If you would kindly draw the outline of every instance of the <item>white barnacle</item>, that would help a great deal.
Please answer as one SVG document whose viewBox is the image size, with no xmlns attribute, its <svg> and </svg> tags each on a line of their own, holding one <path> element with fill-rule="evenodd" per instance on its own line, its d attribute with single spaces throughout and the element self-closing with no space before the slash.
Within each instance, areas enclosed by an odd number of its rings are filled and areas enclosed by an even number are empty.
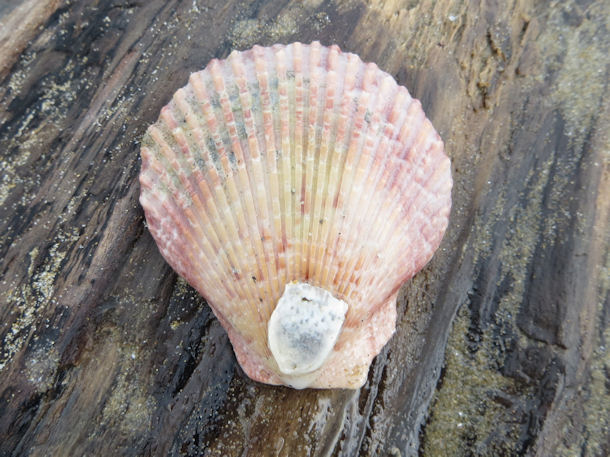
<svg viewBox="0 0 610 457">
<path fill-rule="evenodd" d="M 334 297 L 331 293 L 321 288 L 304 283 L 288 283 L 272 314 L 268 324 L 268 344 L 281 372 L 291 377 L 293 385 L 299 384 L 298 379 L 293 378 L 310 373 L 321 367 L 331 352 L 337 340 L 348 309 L 347 303 Z"/>
</svg>

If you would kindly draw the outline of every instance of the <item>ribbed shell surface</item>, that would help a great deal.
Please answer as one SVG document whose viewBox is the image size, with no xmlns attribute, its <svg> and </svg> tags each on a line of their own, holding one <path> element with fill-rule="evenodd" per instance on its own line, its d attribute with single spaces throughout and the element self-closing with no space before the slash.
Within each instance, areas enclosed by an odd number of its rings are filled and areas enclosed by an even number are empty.
<svg viewBox="0 0 610 457">
<path fill-rule="evenodd" d="M 451 202 L 450 162 L 443 150 L 442 141 L 422 111 L 421 104 L 376 65 L 363 63 L 358 56 L 313 42 L 310 46 L 296 43 L 231 53 L 226 60 L 212 60 L 204 70 L 191 75 L 188 85 L 178 90 L 142 140 L 141 202 L 151 232 L 167 262 L 204 296 L 229 334 L 240 363 L 250 378 L 272 384 L 288 383 L 279 371 L 267 345 L 267 323 L 287 282 L 301 281 L 323 288 L 349 304 L 346 320 L 333 352 L 324 365 L 311 375 L 311 387 L 358 387 L 365 381 L 370 363 L 395 330 L 395 297 L 400 286 L 427 263 L 437 248 L 447 225 Z"/>
</svg>

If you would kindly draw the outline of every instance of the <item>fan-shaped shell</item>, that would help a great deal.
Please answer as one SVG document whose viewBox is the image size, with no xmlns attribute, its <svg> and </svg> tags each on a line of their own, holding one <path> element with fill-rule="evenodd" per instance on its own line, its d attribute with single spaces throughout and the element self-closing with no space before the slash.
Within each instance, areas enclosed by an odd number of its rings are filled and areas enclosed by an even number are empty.
<svg viewBox="0 0 610 457">
<path fill-rule="evenodd" d="M 306 387 L 358 387 L 365 382 L 370 362 L 392 335 L 396 319 L 395 302 L 399 286 L 425 265 L 438 247 L 448 222 L 452 181 L 449 160 L 444 153 L 442 141 L 422 111 L 421 104 L 376 65 L 363 63 L 358 56 L 313 42 L 310 46 L 296 43 L 231 53 L 226 60 L 212 60 L 204 70 L 191 75 L 188 85 L 178 90 L 142 139 L 141 201 L 151 233 L 167 262 L 205 297 L 230 337 L 239 363 L 250 377 L 261 382 Z M 323 289 L 348 306 L 337 336 L 331 337 L 329 353 L 312 372 L 292 374 L 281 370 L 270 348 L 269 321 L 287 284 L 304 283 Z"/>
</svg>

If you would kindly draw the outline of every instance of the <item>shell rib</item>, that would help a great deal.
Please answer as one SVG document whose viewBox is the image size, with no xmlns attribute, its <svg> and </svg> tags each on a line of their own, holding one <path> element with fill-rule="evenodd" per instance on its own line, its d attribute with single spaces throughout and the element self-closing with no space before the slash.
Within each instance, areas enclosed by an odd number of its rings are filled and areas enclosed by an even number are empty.
<svg viewBox="0 0 610 457">
<path fill-rule="evenodd" d="M 449 219 L 452 183 L 449 158 L 444 154 L 442 141 L 422 111 L 421 104 L 376 65 L 363 63 L 358 56 L 313 42 L 310 46 L 296 43 L 231 53 L 226 60 L 212 60 L 204 70 L 191 75 L 188 85 L 178 90 L 142 139 L 141 201 L 151 233 L 166 261 L 206 298 L 231 339 L 238 361 L 249 377 L 265 383 L 307 387 L 359 387 L 365 382 L 370 362 L 393 334 L 396 317 L 395 302 L 399 287 L 427 263 L 440 243 Z M 349 306 L 333 347 L 320 366 L 307 374 L 282 372 L 269 347 L 268 323 L 287 284 L 302 283 L 322 289 Z"/>
</svg>

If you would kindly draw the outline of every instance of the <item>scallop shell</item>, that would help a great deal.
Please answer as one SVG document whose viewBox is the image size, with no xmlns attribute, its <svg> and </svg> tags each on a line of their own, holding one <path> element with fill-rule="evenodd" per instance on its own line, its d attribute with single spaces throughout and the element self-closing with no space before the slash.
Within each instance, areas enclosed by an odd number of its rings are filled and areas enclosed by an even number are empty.
<svg viewBox="0 0 610 457">
<path fill-rule="evenodd" d="M 178 90 L 142 139 L 141 201 L 150 230 L 167 262 L 203 295 L 228 333 L 240 365 L 252 379 L 270 384 L 283 384 L 299 388 L 357 388 L 365 382 L 370 364 L 394 332 L 398 288 L 427 263 L 438 247 L 446 227 L 451 204 L 450 162 L 444 152 L 442 141 L 422 111 L 421 104 L 376 65 L 362 62 L 358 56 L 315 42 L 310 45 L 297 43 L 232 52 L 226 60 L 213 59 L 204 70 L 191 75 L 188 85 Z"/>
</svg>

